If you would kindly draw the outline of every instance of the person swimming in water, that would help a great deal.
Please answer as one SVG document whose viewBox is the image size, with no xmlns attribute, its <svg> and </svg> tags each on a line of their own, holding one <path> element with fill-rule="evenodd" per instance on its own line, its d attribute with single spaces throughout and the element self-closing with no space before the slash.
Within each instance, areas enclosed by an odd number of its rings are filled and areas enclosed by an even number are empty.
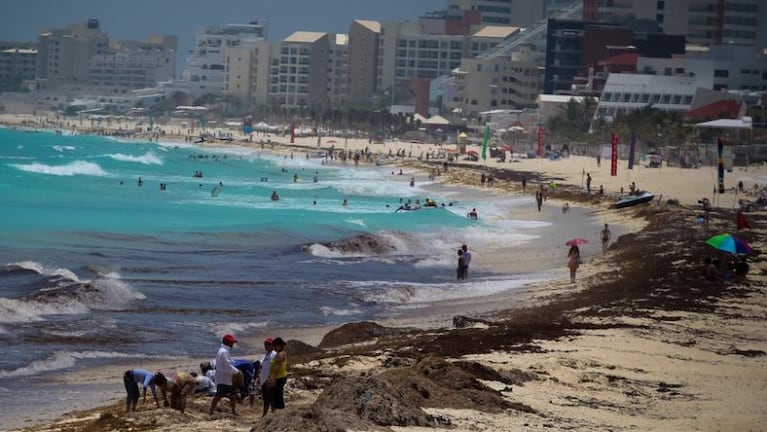
<svg viewBox="0 0 767 432">
<path fill-rule="evenodd" d="M 276 191 L 273 191 L 270 198 L 271 198 L 272 201 L 279 201 L 280 198 Z"/>
<path fill-rule="evenodd" d="M 472 220 L 476 220 L 478 219 L 478 215 L 476 209 L 477 208 L 473 208 L 467 215 L 468 218 Z"/>
</svg>

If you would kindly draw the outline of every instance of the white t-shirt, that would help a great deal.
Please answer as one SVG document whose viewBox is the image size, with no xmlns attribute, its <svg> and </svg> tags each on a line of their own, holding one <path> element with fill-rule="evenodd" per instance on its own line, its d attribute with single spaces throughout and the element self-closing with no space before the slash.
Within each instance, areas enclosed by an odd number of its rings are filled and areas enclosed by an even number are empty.
<svg viewBox="0 0 767 432">
<path fill-rule="evenodd" d="M 229 349 L 226 345 L 221 345 L 218 351 L 216 358 L 215 380 L 215 384 L 232 385 L 232 376 L 240 371 L 232 365 Z"/>
<path fill-rule="evenodd" d="M 265 354 L 261 361 L 261 371 L 259 375 L 259 380 L 262 385 L 267 381 L 270 371 L 271 364 L 271 360 L 277 355 L 276 351 L 272 350 Z"/>
</svg>

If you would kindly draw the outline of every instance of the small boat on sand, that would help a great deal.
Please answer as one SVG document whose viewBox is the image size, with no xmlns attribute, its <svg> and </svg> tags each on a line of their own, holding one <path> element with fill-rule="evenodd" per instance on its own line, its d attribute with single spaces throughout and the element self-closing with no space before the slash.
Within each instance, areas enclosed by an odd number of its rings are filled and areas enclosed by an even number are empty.
<svg viewBox="0 0 767 432">
<path fill-rule="evenodd" d="M 622 196 L 614 203 L 612 207 L 617 209 L 629 207 L 639 204 L 649 202 L 654 199 L 654 194 L 646 191 L 638 193 Z"/>
</svg>

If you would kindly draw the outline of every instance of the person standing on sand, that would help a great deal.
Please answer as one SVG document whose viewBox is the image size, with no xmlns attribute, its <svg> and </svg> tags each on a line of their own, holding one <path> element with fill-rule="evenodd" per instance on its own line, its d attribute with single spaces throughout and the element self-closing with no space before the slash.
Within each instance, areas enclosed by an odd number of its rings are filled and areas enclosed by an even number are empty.
<svg viewBox="0 0 767 432">
<path fill-rule="evenodd" d="M 264 342 L 265 353 L 262 359 L 261 358 L 260 368 L 258 372 L 258 382 L 260 383 L 263 402 L 263 412 L 262 416 L 266 416 L 274 398 L 274 387 L 268 387 L 267 384 L 270 373 L 271 363 L 272 359 L 278 354 L 273 349 L 273 338 L 267 338 Z"/>
<path fill-rule="evenodd" d="M 572 245 L 568 253 L 568 267 L 570 271 L 570 275 L 571 283 L 575 283 L 576 273 L 580 263 L 580 253 L 579 249 L 577 245 Z"/>
<path fill-rule="evenodd" d="M 146 403 L 146 398 L 147 388 L 150 387 L 154 401 L 159 409 L 160 404 L 156 394 L 156 386 L 160 387 L 163 391 L 163 398 L 165 399 L 165 389 L 167 385 L 167 379 L 162 373 L 158 372 L 154 374 L 147 370 L 143 369 L 132 369 L 126 371 L 123 376 L 125 389 L 127 394 L 126 403 L 126 412 L 135 411 L 140 395 L 138 386 L 139 382 L 143 387 L 143 402 Z M 167 406 L 167 399 L 165 403 Z"/>
<path fill-rule="evenodd" d="M 212 399 L 208 414 L 212 416 L 219 401 L 223 397 L 227 397 L 230 401 L 232 414 L 237 415 L 236 406 L 237 398 L 233 384 L 233 376 L 241 372 L 237 368 L 233 366 L 230 351 L 237 342 L 233 335 L 227 333 L 222 340 L 222 344 L 219 349 L 216 356 L 215 380 L 216 384 L 216 394 Z"/>
<path fill-rule="evenodd" d="M 611 238 L 611 233 L 610 231 L 607 223 L 604 223 L 604 228 L 601 232 L 601 236 L 602 248 L 603 254 L 606 254 Z"/>
<path fill-rule="evenodd" d="M 267 387 L 273 387 L 273 399 L 271 405 L 273 413 L 276 409 L 285 409 L 284 394 L 284 388 L 287 381 L 287 355 L 284 350 L 286 343 L 282 338 L 278 337 L 273 340 L 272 346 L 276 354 L 271 360 L 269 373 L 267 381 Z"/>
</svg>

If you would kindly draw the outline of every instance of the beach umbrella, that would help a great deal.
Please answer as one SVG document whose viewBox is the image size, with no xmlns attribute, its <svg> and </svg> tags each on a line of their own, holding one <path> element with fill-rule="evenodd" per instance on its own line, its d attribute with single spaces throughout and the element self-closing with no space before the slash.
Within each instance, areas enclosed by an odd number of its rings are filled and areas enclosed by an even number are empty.
<svg viewBox="0 0 767 432">
<path fill-rule="evenodd" d="M 714 236 L 708 239 L 705 243 L 719 250 L 727 252 L 731 254 L 750 254 L 753 250 L 751 246 L 744 240 L 730 234 L 725 233 Z"/>
<path fill-rule="evenodd" d="M 470 150 L 466 152 L 467 155 L 476 156 L 478 156 L 478 152 L 474 150 Z"/>
<path fill-rule="evenodd" d="M 581 238 L 574 238 L 570 240 L 568 240 L 565 244 L 568 246 L 580 246 L 580 245 L 588 243 L 589 242 L 585 239 Z"/>
</svg>

